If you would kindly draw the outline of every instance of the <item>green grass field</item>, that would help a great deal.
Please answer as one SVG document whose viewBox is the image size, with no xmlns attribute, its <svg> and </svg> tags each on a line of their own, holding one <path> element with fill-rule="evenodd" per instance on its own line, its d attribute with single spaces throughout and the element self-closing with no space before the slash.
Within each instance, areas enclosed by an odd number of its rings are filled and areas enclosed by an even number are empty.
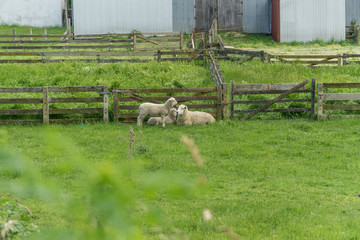
<svg viewBox="0 0 360 240">
<path fill-rule="evenodd" d="M 35 224 L 40 230 L 39 235 L 32 233 L 32 239 L 250 239 L 360 239 L 359 214 L 359 143 L 360 125 L 358 119 L 343 119 L 323 121 L 290 121 L 283 118 L 276 121 L 219 121 L 213 125 L 188 127 L 178 126 L 156 127 L 115 124 L 27 125 L 0 126 L 0 229 L 4 229 L 4 222 L 13 218 L 25 225 L 17 226 L 17 230 L 31 230 L 30 223 Z M 54 64 L 5 64 L 0 66 L 0 87 L 73 86 L 107 85 L 111 88 L 202 87 L 214 86 L 207 67 L 191 63 L 145 63 L 91 64 L 70 62 Z M 227 83 L 232 80 L 239 84 L 300 82 L 314 77 L 319 82 L 359 82 L 360 67 L 356 65 L 337 67 L 324 67 L 312 69 L 301 65 L 281 64 L 266 64 L 254 61 L 242 64 L 227 62 L 219 62 Z M 321 44 L 326 49 L 338 44 L 343 53 L 354 46 L 340 43 L 284 44 L 275 44 L 265 37 L 249 41 L 249 48 L 265 50 L 291 48 L 295 52 Z M 131 126 L 137 134 L 141 129 L 133 148 L 133 155 L 129 156 L 128 134 Z M 183 135 L 193 139 L 201 157 L 192 148 L 188 149 L 182 140 Z M 22 204 L 6 205 L 8 199 Z M 212 216 L 204 218 L 204 210 Z M 27 213 L 21 206 L 25 206 L 32 214 Z"/>
<path fill-rule="evenodd" d="M 113 124 L 37 126 L 14 126 L 2 127 L 1 141 L 6 143 L 1 149 L 17 153 L 35 166 L 37 175 L 31 178 L 25 169 L 23 173 L 1 172 L 1 182 L 22 183 L 32 179 L 32 184 L 25 184 L 25 193 L 33 191 L 40 192 L 40 197 L 20 198 L 20 202 L 31 209 L 34 214 L 33 222 L 45 231 L 54 227 L 66 231 L 82 229 L 91 232 L 86 224 L 91 224 L 100 208 L 108 218 L 122 219 L 123 216 L 111 216 L 107 207 L 90 200 L 105 202 L 117 214 L 121 213 L 130 217 L 128 224 L 138 230 L 146 239 L 163 239 L 163 235 L 170 239 L 172 234 L 180 240 L 182 235 L 190 239 L 231 239 L 228 234 L 219 230 L 219 226 L 227 226 L 242 239 L 359 239 L 359 207 L 358 187 L 360 166 L 358 162 L 360 125 L 357 120 L 333 120 L 320 122 L 258 121 L 241 122 L 231 121 L 219 122 L 209 126 L 191 127 L 169 126 L 164 129 L 160 127 L 143 127 L 134 148 L 134 154 L 131 161 L 133 170 L 128 169 L 127 142 L 117 140 L 118 136 L 126 137 L 130 126 Z M 204 162 L 204 166 L 200 171 L 186 147 L 180 140 L 183 135 L 193 138 Z M 104 187 L 109 181 L 116 187 L 105 195 L 98 195 L 98 189 L 91 189 L 96 184 Z M 202 215 L 203 209 L 209 209 L 213 215 L 211 221 L 205 221 Z M 196 183 L 204 175 L 207 183 L 199 187 Z M 111 238 L 110 226 L 105 235 Z M 50 194 L 42 188 L 50 188 Z M 140 130 L 135 126 L 135 133 Z"/>
</svg>

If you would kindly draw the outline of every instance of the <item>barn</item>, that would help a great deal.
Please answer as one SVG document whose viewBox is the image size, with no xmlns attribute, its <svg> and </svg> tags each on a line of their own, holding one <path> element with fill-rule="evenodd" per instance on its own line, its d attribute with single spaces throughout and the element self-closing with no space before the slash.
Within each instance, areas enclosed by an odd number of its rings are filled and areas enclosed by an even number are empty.
<svg viewBox="0 0 360 240">
<path fill-rule="evenodd" d="M 14 25 L 31 26 L 35 27 L 54 26 L 62 26 L 62 0 L 1 0 L 0 9 L 0 24 Z"/>
<path fill-rule="evenodd" d="M 355 24 L 360 24 L 360 1 L 358 0 L 346 0 L 346 26 L 350 26 L 354 20 L 357 23 Z"/>
<path fill-rule="evenodd" d="M 331 41 L 331 40 L 340 41 L 345 40 L 345 0 L 304 0 L 300 1 L 296 0 L 272 0 L 272 35 L 275 41 L 282 42 L 290 42 L 294 41 L 303 42 L 307 42 L 316 40 Z"/>
<path fill-rule="evenodd" d="M 75 35 L 92 34 L 121 33 L 128 33 L 133 31 L 150 32 L 167 32 L 184 31 L 191 34 L 195 24 L 194 13 L 194 0 L 184 0 L 180 1 L 172 0 L 110 0 L 103 1 L 95 0 L 73 0 L 72 3 L 73 8 L 74 30 Z"/>
</svg>

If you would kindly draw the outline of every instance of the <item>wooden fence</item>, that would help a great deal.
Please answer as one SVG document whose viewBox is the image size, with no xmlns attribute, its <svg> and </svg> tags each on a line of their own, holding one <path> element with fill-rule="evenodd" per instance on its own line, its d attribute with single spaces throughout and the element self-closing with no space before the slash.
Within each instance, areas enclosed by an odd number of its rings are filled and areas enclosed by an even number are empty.
<svg viewBox="0 0 360 240">
<path fill-rule="evenodd" d="M 353 25 L 351 26 L 346 26 L 346 40 L 353 43 L 358 44 L 359 42 L 359 38 L 360 26 L 358 25 Z"/>
<path fill-rule="evenodd" d="M 336 89 L 334 90 L 343 89 L 360 89 L 360 83 L 318 83 L 318 120 L 337 116 L 340 117 L 350 118 L 351 117 L 360 117 L 360 114 L 356 115 L 350 115 L 340 114 L 349 111 L 360 111 L 360 105 L 358 101 L 360 101 L 360 93 L 338 93 L 340 92 L 334 93 L 324 92 L 325 89 Z M 325 110 L 330 111 L 337 111 L 337 113 L 330 115 L 331 114 L 325 115 L 324 112 Z M 325 104 L 328 100 L 332 104 Z"/>
<path fill-rule="evenodd" d="M 138 116 L 138 111 L 139 105 L 143 102 L 164 103 L 168 98 L 173 97 L 177 100 L 178 104 L 186 104 L 190 110 L 197 109 L 209 112 L 219 120 L 220 120 L 226 111 L 224 108 L 228 105 L 224 104 L 226 100 L 222 98 L 222 89 L 218 87 L 212 88 L 182 88 L 160 89 L 113 89 L 114 115 L 114 121 L 131 122 L 135 121 Z"/>
<path fill-rule="evenodd" d="M 278 112 L 283 113 L 310 112 L 310 119 L 314 121 L 315 97 L 315 78 L 311 82 L 310 90 L 304 87 L 311 81 L 308 80 L 301 83 L 266 84 L 251 84 L 235 85 L 233 81 L 231 81 L 231 92 L 230 96 L 231 112 L 231 119 L 234 119 L 235 114 L 248 114 L 241 118 L 241 120 L 246 120 L 261 112 L 266 113 L 273 113 Z M 285 108 L 267 109 L 272 105 L 277 103 L 309 103 L 310 107 L 291 107 L 291 105 Z M 304 98 L 299 98 L 283 99 L 293 93 L 310 93 L 310 97 Z M 281 95 L 271 100 L 265 99 L 265 97 L 261 100 L 257 97 L 248 98 L 249 96 L 260 95 L 265 95 L 267 94 L 281 94 Z M 242 107 L 242 109 L 235 109 L 236 105 Z"/>
<path fill-rule="evenodd" d="M 42 49 L 62 50 L 69 51 L 86 49 L 90 50 L 92 49 L 114 51 L 124 49 L 130 50 L 147 51 L 164 50 L 162 49 L 174 50 L 178 49 L 182 50 L 184 47 L 184 36 L 183 32 L 164 32 L 144 33 L 138 32 L 122 34 L 96 34 L 82 35 L 62 34 L 47 34 L 46 28 L 44 28 L 44 34 L 32 34 L 32 30 L 30 29 L 29 34 L 17 34 L 15 29 L 13 29 L 13 34 L 0 35 L 0 49 L 11 51 L 30 51 Z"/>
<path fill-rule="evenodd" d="M 108 88 L 105 86 L 92 86 L 88 87 L 27 87 L 5 88 L 0 88 L 0 92 L 1 96 L 0 101 L 0 124 L 17 123 L 60 123 L 78 121 L 101 121 L 108 122 L 109 119 L 108 108 L 109 101 L 108 96 Z M 63 108 L 59 108 L 57 104 L 66 105 L 71 103 L 71 107 Z M 18 108 L 18 106 L 24 104 L 30 107 L 27 109 Z M 98 118 L 87 117 L 83 114 L 102 116 Z M 88 106 L 86 107 L 74 107 L 74 103 Z M 90 92 L 97 93 L 97 96 L 88 97 Z M 74 95 L 83 95 L 87 92 L 87 96 L 80 96 L 74 97 Z M 24 94 L 29 97 L 18 97 Z M 89 105 L 97 105 L 97 107 L 89 107 Z M 66 118 L 66 115 L 71 115 L 71 118 Z M 50 118 L 53 116 L 57 117 L 57 119 Z M 81 117 L 77 116 L 81 113 Z"/>
</svg>

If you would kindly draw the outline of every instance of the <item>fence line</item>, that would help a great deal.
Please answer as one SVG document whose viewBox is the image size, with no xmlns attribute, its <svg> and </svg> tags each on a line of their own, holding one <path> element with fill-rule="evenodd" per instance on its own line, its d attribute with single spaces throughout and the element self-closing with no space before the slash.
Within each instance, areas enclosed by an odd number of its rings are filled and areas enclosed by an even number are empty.
<svg viewBox="0 0 360 240">
<path fill-rule="evenodd" d="M 104 86 L 93 86 L 91 87 L 30 87 L 0 88 L 0 95 L 5 96 L 6 97 L 0 98 L 0 105 L 27 104 L 30 108 L 37 104 L 37 108 L 19 109 L 13 108 L 9 109 L 0 109 L 0 124 L 15 123 L 52 123 L 63 122 L 86 121 L 98 121 L 109 122 L 108 106 L 109 104 L 108 91 L 108 87 Z M 101 107 L 88 107 L 90 106 L 73 108 L 59 108 L 53 105 L 59 103 L 64 104 L 73 103 L 92 104 L 101 105 Z M 101 115 L 101 118 L 86 117 L 76 118 L 65 118 L 63 117 L 55 119 L 51 118 L 51 116 L 63 116 L 69 114 L 92 114 Z M 73 93 L 88 93 L 91 92 L 104 95 L 93 97 L 85 96 L 79 97 L 73 97 Z M 37 116 L 36 119 L 19 119 L 21 116 Z M 32 95 L 39 95 L 36 97 L 18 97 L 23 94 Z M 63 97 L 67 93 L 71 93 L 72 97 Z M 54 93 L 58 93 L 55 97 Z M 40 97 L 39 94 L 43 94 Z"/>
<path fill-rule="evenodd" d="M 168 98 L 172 97 L 176 98 L 178 104 L 186 104 L 191 109 L 201 109 L 205 111 L 204 109 L 210 109 L 214 111 L 207 111 L 215 116 L 219 120 L 223 118 L 223 113 L 227 112 L 222 108 L 224 108 L 226 100 L 222 98 L 222 89 L 218 87 L 212 88 L 182 88 L 160 89 L 113 89 L 114 113 L 114 121 L 129 122 L 135 121 L 138 115 L 138 108 L 141 102 L 150 102 L 157 103 L 166 101 Z"/>
<path fill-rule="evenodd" d="M 298 112 L 310 112 L 310 119 L 314 121 L 315 103 L 315 79 L 312 79 L 310 89 L 306 89 L 305 87 L 310 81 L 308 80 L 302 83 L 294 83 L 272 84 L 249 84 L 235 85 L 233 81 L 231 81 L 231 93 L 230 97 L 231 111 L 231 119 L 234 119 L 235 114 L 249 114 L 241 119 L 246 120 L 257 114 L 261 112 L 266 113 L 270 113 L 279 112 L 283 113 Z M 276 103 L 306 103 L 310 103 L 310 107 L 305 108 L 291 107 L 284 108 L 268 109 L 268 107 Z M 280 96 L 272 100 L 265 99 L 259 100 L 257 96 L 256 99 L 236 100 L 236 96 L 245 97 L 247 98 L 252 95 L 268 95 L 270 94 L 281 94 Z M 282 99 L 285 97 L 293 93 L 309 93 L 311 94 L 310 98 L 302 98 Z M 240 105 L 241 106 L 248 106 L 246 109 L 236 110 L 235 107 Z M 254 109 L 249 106 L 262 105 L 261 107 Z"/>
<path fill-rule="evenodd" d="M 360 83 L 318 83 L 318 120 L 321 120 L 327 118 L 338 116 L 347 118 L 354 117 L 360 117 L 360 114 L 354 115 L 339 114 L 337 115 L 325 115 L 324 112 L 325 110 L 332 111 L 360 111 L 360 104 L 354 101 L 360 101 L 360 93 L 325 93 L 324 90 L 327 89 L 339 89 L 360 88 Z M 334 104 L 325 104 L 326 100 L 327 101 L 337 102 Z M 351 103 L 344 103 L 342 102 L 347 101 Z M 337 101 L 341 101 L 340 103 Z"/>
</svg>

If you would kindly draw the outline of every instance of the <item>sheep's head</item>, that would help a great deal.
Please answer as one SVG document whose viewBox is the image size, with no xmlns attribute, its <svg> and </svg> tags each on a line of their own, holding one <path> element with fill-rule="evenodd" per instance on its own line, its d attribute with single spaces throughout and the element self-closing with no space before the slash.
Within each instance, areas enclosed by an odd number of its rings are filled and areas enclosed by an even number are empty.
<svg viewBox="0 0 360 240">
<path fill-rule="evenodd" d="M 176 112 L 177 115 L 183 115 L 188 109 L 186 105 L 180 105 L 177 111 Z"/>
<path fill-rule="evenodd" d="M 171 108 L 170 112 L 169 113 L 170 118 L 175 120 L 177 115 L 177 110 L 175 108 Z"/>
<path fill-rule="evenodd" d="M 172 97 L 168 99 L 167 102 L 170 103 L 170 106 L 173 107 L 177 104 L 177 102 L 175 98 Z"/>
</svg>

